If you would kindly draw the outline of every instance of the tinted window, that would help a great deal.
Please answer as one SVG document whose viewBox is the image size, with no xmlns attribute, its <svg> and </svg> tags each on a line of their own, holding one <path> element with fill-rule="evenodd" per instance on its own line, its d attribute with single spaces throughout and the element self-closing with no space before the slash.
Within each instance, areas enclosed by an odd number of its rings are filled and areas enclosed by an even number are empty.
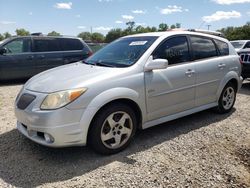
<svg viewBox="0 0 250 188">
<path fill-rule="evenodd" d="M 34 39 L 34 51 L 37 52 L 42 52 L 57 51 L 61 51 L 60 44 L 59 46 L 59 41 L 56 39 L 51 38 L 51 39 L 46 38 L 44 38 L 39 39 Z"/>
<path fill-rule="evenodd" d="M 183 62 L 191 60 L 190 59 L 189 51 L 188 47 L 187 38 L 184 36 L 178 36 L 180 37 L 175 37 L 167 40 L 157 48 L 157 49 L 153 54 L 153 58 L 156 59 L 158 58 L 163 59 L 167 59 L 169 63 L 170 64 L 174 64 Z"/>
<path fill-rule="evenodd" d="M 217 52 L 214 44 L 211 39 L 196 36 L 192 36 L 190 37 L 193 51 L 194 55 L 194 59 L 200 59 L 207 58 L 215 56 L 217 56 Z"/>
<path fill-rule="evenodd" d="M 3 46 L 3 47 L 7 49 L 7 53 L 9 54 L 13 53 L 14 54 L 19 53 L 30 52 L 31 50 L 31 40 L 29 39 L 17 39 L 15 40 L 10 42 Z"/>
<path fill-rule="evenodd" d="M 247 42 L 245 46 L 243 47 L 246 48 L 250 48 L 250 42 Z"/>
<path fill-rule="evenodd" d="M 229 48 L 227 43 L 217 40 L 214 40 L 219 50 L 221 56 L 222 55 L 229 55 Z"/>
<path fill-rule="evenodd" d="M 62 46 L 62 47 L 64 51 L 73 50 L 82 50 L 84 48 L 82 42 L 80 40 L 76 39 L 66 38 L 62 38 L 64 39 L 60 39 Z"/>
</svg>

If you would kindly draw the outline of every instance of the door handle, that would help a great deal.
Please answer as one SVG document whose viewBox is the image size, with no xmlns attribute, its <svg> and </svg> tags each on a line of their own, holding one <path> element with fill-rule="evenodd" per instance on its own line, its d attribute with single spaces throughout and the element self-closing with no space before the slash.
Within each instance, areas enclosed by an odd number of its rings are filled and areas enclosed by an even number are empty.
<svg viewBox="0 0 250 188">
<path fill-rule="evenodd" d="M 189 77 L 191 77 L 194 73 L 195 75 L 195 70 L 189 69 L 184 73 Z"/>
<path fill-rule="evenodd" d="M 27 57 L 27 60 L 31 60 L 35 57 L 32 55 L 31 55 Z"/>
<path fill-rule="evenodd" d="M 38 58 L 40 59 L 44 59 L 45 57 L 45 55 L 39 55 Z"/>
<path fill-rule="evenodd" d="M 227 64 L 222 64 L 222 63 L 218 65 L 218 68 L 222 69 L 227 66 L 225 65 Z"/>
</svg>

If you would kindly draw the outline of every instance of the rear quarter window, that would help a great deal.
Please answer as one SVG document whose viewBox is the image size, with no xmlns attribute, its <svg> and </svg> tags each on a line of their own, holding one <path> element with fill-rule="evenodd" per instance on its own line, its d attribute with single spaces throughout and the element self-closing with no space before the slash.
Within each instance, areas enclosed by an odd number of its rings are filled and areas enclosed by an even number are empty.
<svg viewBox="0 0 250 188">
<path fill-rule="evenodd" d="M 83 43 L 79 40 L 77 39 L 65 38 L 60 40 L 61 42 L 61 46 L 62 44 L 63 51 L 78 50 L 82 50 L 84 48 Z"/>
<path fill-rule="evenodd" d="M 215 44 L 216 44 L 219 51 L 219 54 L 222 56 L 229 55 L 229 47 L 227 43 L 216 39 L 214 39 Z"/>
</svg>

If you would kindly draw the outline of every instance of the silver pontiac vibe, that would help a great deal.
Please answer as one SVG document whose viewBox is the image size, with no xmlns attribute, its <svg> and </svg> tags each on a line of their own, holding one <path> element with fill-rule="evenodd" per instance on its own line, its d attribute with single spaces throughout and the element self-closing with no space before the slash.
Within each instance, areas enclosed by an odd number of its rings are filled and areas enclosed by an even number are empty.
<svg viewBox="0 0 250 188">
<path fill-rule="evenodd" d="M 15 114 L 17 118 L 17 127 L 20 132 L 30 139 L 42 145 L 53 147 L 78 146 L 89 144 L 95 151 L 105 154 L 110 154 L 118 152 L 128 146 L 137 129 L 143 129 L 206 109 L 213 108 L 220 113 L 230 112 L 234 104 L 237 92 L 241 86 L 241 66 L 239 57 L 232 46 L 226 39 L 215 36 L 193 31 L 168 31 L 133 35 L 120 38 L 106 46 L 84 61 L 48 70 L 33 77 L 23 87 L 17 97 L 15 105 Z"/>
</svg>

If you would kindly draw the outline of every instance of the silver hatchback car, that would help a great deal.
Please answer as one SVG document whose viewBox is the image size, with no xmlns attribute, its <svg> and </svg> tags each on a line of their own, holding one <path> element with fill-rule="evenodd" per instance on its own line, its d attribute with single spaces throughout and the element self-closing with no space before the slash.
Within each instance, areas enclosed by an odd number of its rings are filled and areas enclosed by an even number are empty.
<svg viewBox="0 0 250 188">
<path fill-rule="evenodd" d="M 155 125 L 213 107 L 220 113 L 230 112 L 234 104 L 237 92 L 241 86 L 241 64 L 238 56 L 233 47 L 226 39 L 202 33 L 185 31 L 169 31 L 132 35 L 121 38 L 111 43 L 84 61 L 52 69 L 39 74 L 30 79 L 21 90 L 16 99 L 15 108 L 15 114 L 17 118 L 17 127 L 20 132 L 30 139 L 40 144 L 51 147 L 82 146 L 88 144 L 97 152 L 105 154 L 110 154 L 118 152 L 128 146 L 137 129 L 145 129 Z"/>
</svg>

